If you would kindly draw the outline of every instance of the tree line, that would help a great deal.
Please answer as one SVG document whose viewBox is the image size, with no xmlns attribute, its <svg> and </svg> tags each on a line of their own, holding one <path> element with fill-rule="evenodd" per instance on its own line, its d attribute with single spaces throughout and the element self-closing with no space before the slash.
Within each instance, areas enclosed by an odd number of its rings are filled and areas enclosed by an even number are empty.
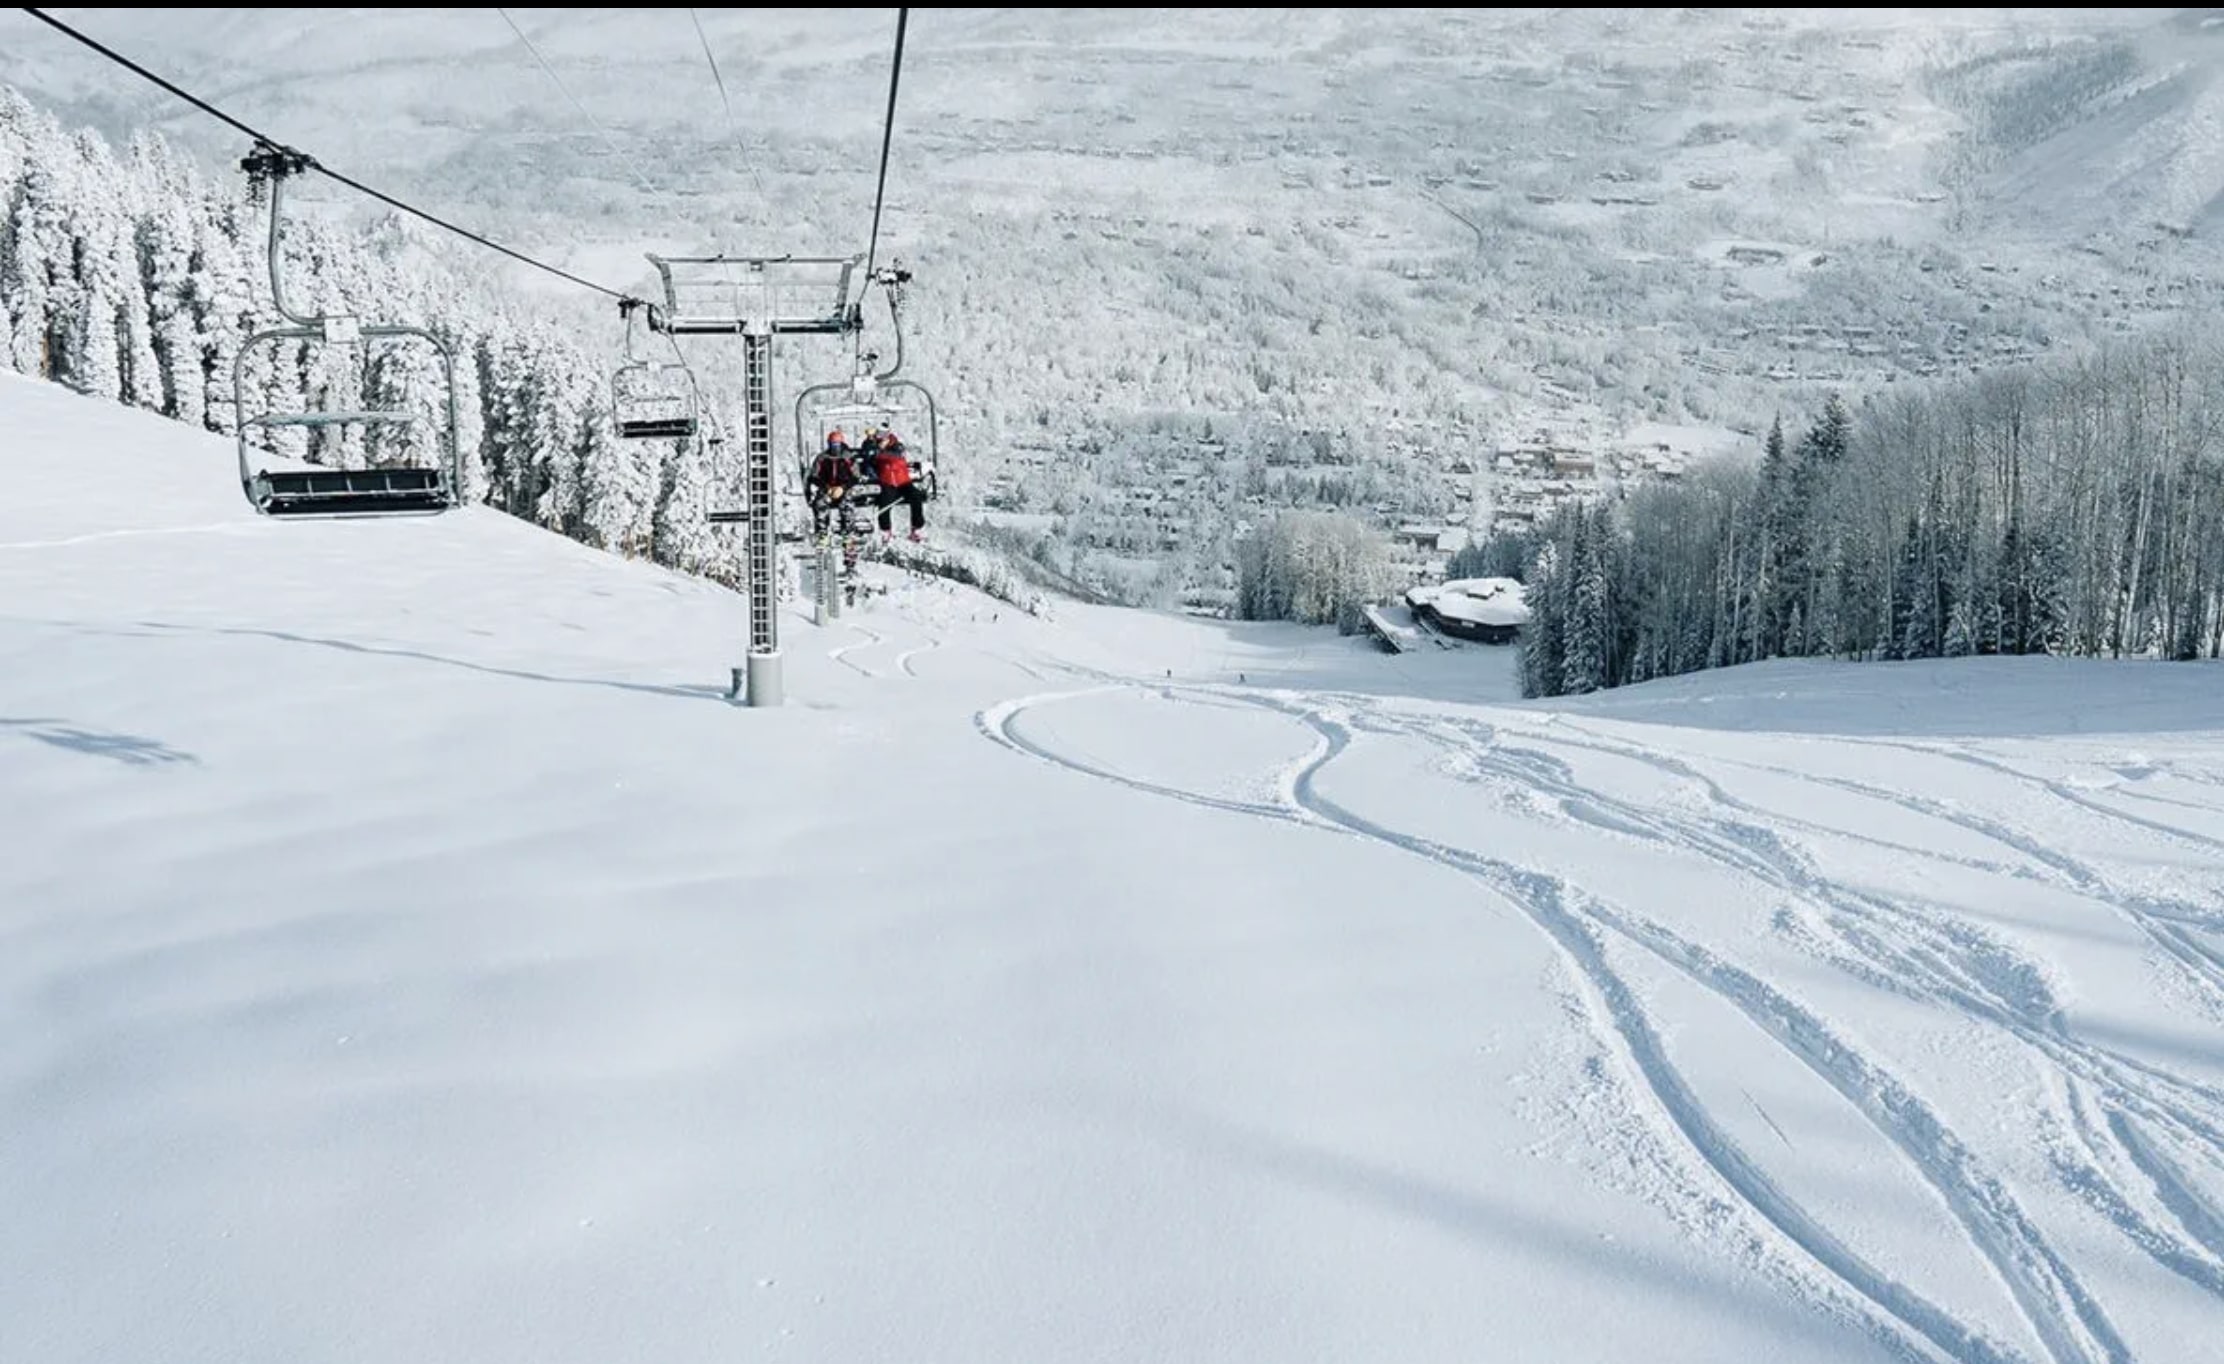
<svg viewBox="0 0 2224 1364">
<path fill-rule="evenodd" d="M 1776 423 L 1758 462 L 1716 461 L 1679 482 L 1646 485 L 1617 500 L 1559 506 L 1535 533 L 1485 541 L 1452 566 L 1455 573 L 1518 569 L 1533 613 L 1523 641 L 1522 682 L 1528 696 L 1574 693 L 1780 656 L 1891 660 L 2015 653 L 2191 660 L 2224 656 L 2224 446 L 2219 443 L 2224 356 L 2209 335 L 2183 329 L 2161 338 L 2107 346 L 2081 359 L 1997 372 L 1957 386 L 1876 395 L 1854 415 L 1835 396 L 1794 440 Z"/>
<path fill-rule="evenodd" d="M 1285 620 L 1318 625 L 1334 624 L 1347 635 L 1361 628 L 1360 608 L 1385 596 L 1394 585 L 1387 540 L 1380 530 L 1346 514 L 1289 509 L 1279 514 L 1238 543 L 1237 614 L 1246 620 Z"/>
<path fill-rule="evenodd" d="M 16 93 L 0 87 L 0 365 L 229 436 L 234 431 L 233 362 L 248 335 L 279 320 L 267 294 L 268 205 L 251 196 L 244 178 L 214 184 L 159 136 L 137 135 L 120 156 L 92 132 L 68 133 Z M 731 582 L 739 565 L 736 550 L 715 537 L 705 517 L 730 471 L 715 468 L 700 441 L 619 441 L 613 428 L 609 370 L 570 330 L 499 297 L 441 256 L 408 223 L 391 218 L 358 235 L 309 212 L 288 213 L 284 259 L 290 303 L 299 311 L 344 313 L 423 326 L 439 335 L 457 357 L 459 436 L 466 496 L 591 545 Z M 394 349 L 360 360 L 352 348 L 293 343 L 250 352 L 248 411 L 338 409 L 395 403 L 431 411 L 442 399 L 430 356 Z M 431 452 L 352 427 L 259 431 L 252 439 L 278 454 L 345 468 L 428 457 Z"/>
</svg>

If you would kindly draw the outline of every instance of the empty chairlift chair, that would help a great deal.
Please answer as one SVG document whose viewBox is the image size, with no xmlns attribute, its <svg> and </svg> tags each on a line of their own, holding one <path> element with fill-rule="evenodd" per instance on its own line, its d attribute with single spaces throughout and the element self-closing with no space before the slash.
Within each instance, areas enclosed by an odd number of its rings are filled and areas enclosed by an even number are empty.
<svg viewBox="0 0 2224 1364">
<path fill-rule="evenodd" d="M 250 176 L 270 183 L 269 263 L 274 307 L 291 324 L 259 331 L 243 341 L 234 363 L 234 405 L 240 479 L 245 495 L 258 512 L 271 516 L 437 514 L 459 504 L 461 486 L 454 363 L 450 347 L 432 331 L 407 325 L 364 324 L 354 316 L 303 316 L 289 308 L 284 290 L 281 247 L 283 180 L 309 167 L 309 159 L 301 153 L 265 145 L 241 163 Z M 256 348 L 298 342 L 365 349 L 374 342 L 397 340 L 426 342 L 438 356 L 445 390 L 441 413 L 393 409 L 246 412 L 246 366 Z M 440 455 L 434 463 L 359 469 L 332 468 L 274 469 L 256 467 L 250 432 L 289 427 L 320 429 L 351 425 L 392 428 L 426 425 Z"/>
<path fill-rule="evenodd" d="M 617 436 L 626 439 L 669 439 L 694 437 L 699 425 L 695 381 L 683 363 L 658 363 L 637 356 L 634 346 L 634 313 L 638 308 L 652 307 L 651 328 L 657 329 L 652 305 L 628 297 L 619 306 L 626 319 L 626 362 L 615 371 L 612 381 L 613 423 Z"/>
</svg>

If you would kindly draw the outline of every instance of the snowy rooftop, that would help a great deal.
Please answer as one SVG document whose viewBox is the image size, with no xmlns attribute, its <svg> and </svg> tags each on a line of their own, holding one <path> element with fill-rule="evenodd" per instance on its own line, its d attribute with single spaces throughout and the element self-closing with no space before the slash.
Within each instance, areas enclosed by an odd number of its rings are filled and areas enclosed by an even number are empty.
<svg viewBox="0 0 2224 1364">
<path fill-rule="evenodd" d="M 1479 625 L 1517 627 L 1527 622 L 1530 612 L 1525 602 L 1523 585 L 1512 578 L 1486 577 L 1449 580 L 1440 584 L 1419 586 L 1408 591 L 1408 601 L 1416 605 L 1426 604 L 1442 616 Z"/>
</svg>

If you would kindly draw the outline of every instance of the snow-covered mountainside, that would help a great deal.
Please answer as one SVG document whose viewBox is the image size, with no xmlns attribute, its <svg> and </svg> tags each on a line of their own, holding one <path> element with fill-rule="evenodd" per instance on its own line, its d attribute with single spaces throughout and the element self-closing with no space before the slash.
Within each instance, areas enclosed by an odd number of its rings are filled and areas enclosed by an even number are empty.
<svg viewBox="0 0 2224 1364">
<path fill-rule="evenodd" d="M 917 10 L 911 17 L 880 247 L 916 268 L 909 370 L 941 394 L 985 510 L 1102 589 L 1142 598 L 1230 588 L 1231 541 L 1262 509 L 1329 504 L 1388 519 L 1481 528 L 1553 479 L 1630 474 L 1726 439 L 1751 451 L 1776 414 L 1811 415 L 1823 396 L 1967 375 L 2214 311 L 2218 262 L 2209 235 L 2224 176 L 2214 80 L 2218 32 L 2206 10 L 1619 10 Z M 644 250 L 863 251 L 871 225 L 893 11 L 693 11 L 553 10 L 84 11 L 86 29 L 344 171 L 624 289 L 645 285 Z M 0 15 L 0 79 L 117 138 L 154 126 L 228 169 L 245 149 L 236 133 L 17 14 Z M 576 307 L 579 329 L 618 343 L 606 301 L 520 270 Z M 1493 473 L 1496 452 L 1548 467 Z M 1664 452 L 1637 432 L 1690 431 Z"/>
<path fill-rule="evenodd" d="M 244 507 L 223 439 L 4 374 L 0 383 L 0 1188 L 0 1355 L 31 1360 L 1011 1360 L 1921 1360 L 2195 1364 L 2224 1332 L 2224 717 L 2217 667 L 1999 658 L 1901 665 L 1761 664 L 1553 704 L 1515 703 L 1503 649 L 1378 654 L 1330 632 L 1075 606 L 1036 620 L 955 586 L 897 576 L 837 625 L 782 614 L 791 705 L 752 712 L 721 696 L 747 624 L 739 596 L 473 508 L 431 520 L 273 524 Z"/>
</svg>

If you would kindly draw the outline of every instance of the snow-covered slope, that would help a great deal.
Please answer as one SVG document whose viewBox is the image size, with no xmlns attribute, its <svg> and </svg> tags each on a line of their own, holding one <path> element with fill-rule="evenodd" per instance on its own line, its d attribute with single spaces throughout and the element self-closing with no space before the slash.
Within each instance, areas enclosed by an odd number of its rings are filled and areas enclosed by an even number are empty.
<svg viewBox="0 0 2224 1364">
<path fill-rule="evenodd" d="M 903 579 L 837 627 L 783 619 L 792 705 L 750 712 L 720 698 L 746 622 L 734 596 L 474 510 L 426 522 L 269 524 L 245 511 L 222 440 L 0 375 L 0 1209 L 0 1356 L 30 1360 L 1290 1360 L 2201 1360 L 2224 1328 L 2224 711 L 2214 667 L 1981 665 L 1744 669 L 1546 709 L 1507 701 L 1506 650 L 1386 656 L 1330 634 L 1074 607 L 1037 621 L 946 584 Z"/>
</svg>

